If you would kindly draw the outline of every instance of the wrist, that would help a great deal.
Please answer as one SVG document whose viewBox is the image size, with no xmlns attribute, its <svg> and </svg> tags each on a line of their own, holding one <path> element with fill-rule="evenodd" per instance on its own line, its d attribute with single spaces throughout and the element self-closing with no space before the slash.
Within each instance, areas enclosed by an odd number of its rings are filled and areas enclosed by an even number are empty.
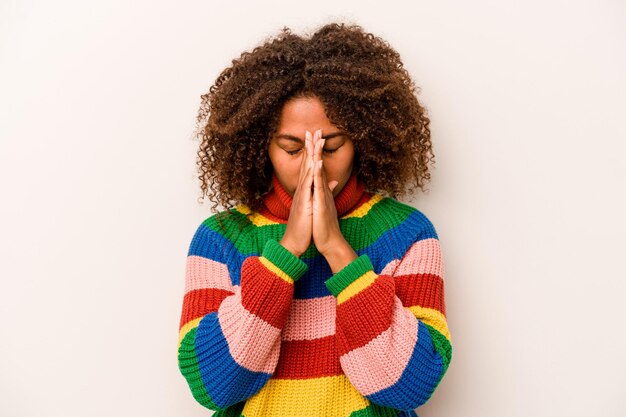
<svg viewBox="0 0 626 417">
<path fill-rule="evenodd" d="M 298 251 L 291 243 L 288 239 L 282 238 L 279 243 L 282 246 L 287 250 L 299 258 L 302 254 L 302 252 Z"/>
<path fill-rule="evenodd" d="M 301 260 L 275 240 L 273 239 L 267 239 L 260 257 L 260 262 L 287 281 L 289 282 L 298 280 L 307 270 L 307 265 Z"/>
<path fill-rule="evenodd" d="M 333 274 L 338 272 L 354 260 L 358 258 L 358 256 L 354 250 L 344 238 L 343 242 L 338 243 L 330 246 L 332 248 L 322 254 L 326 259 L 330 267 Z"/>
</svg>

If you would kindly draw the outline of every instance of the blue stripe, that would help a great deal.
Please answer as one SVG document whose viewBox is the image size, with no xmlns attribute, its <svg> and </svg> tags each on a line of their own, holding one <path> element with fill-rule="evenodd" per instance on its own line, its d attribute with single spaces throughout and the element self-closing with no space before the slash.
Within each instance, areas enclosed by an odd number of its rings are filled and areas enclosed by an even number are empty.
<svg viewBox="0 0 626 417">
<path fill-rule="evenodd" d="M 415 346 L 411 357 L 399 380 L 391 386 L 367 397 L 373 402 L 388 407 L 406 410 L 414 409 L 425 403 L 431 396 L 439 381 L 443 368 L 443 361 L 441 357 L 436 351 L 433 345 L 430 333 L 425 325 L 419 320 L 418 325 L 418 340 Z"/>
<path fill-rule="evenodd" d="M 358 256 L 366 254 L 370 257 L 376 274 L 380 274 L 385 266 L 394 259 L 400 259 L 415 241 L 431 238 L 438 238 L 436 231 L 425 215 L 418 210 L 414 210 L 403 222 L 392 229 L 385 231 L 378 239 L 369 246 L 356 251 Z M 232 285 L 240 285 L 241 269 L 244 260 L 249 256 L 261 256 L 258 252 L 242 254 L 229 239 L 201 223 L 190 244 L 188 255 L 201 256 L 225 264 L 228 269 Z M 300 258 L 308 265 L 308 272 L 295 283 L 294 298 L 299 299 L 310 299 L 331 295 L 324 281 L 333 275 L 330 266 L 321 255 L 315 258 Z M 260 242 L 262 247 L 265 242 Z"/>
<path fill-rule="evenodd" d="M 216 405 L 222 408 L 251 397 L 265 385 L 272 374 L 251 371 L 239 365 L 230 355 L 228 345 L 220 326 L 216 312 L 207 315 L 200 321 L 196 330 L 195 351 L 198 358 L 201 377 L 207 392 Z"/>
<path fill-rule="evenodd" d="M 375 243 L 366 248 L 367 253 L 377 253 L 381 255 L 376 259 L 372 259 L 374 270 L 379 275 L 387 264 L 395 259 L 400 259 L 416 241 L 432 238 L 438 239 L 438 236 L 431 222 L 427 219 L 425 215 L 416 209 L 400 224 L 395 227 L 384 232 Z"/>
<path fill-rule="evenodd" d="M 248 255 L 244 255 L 240 253 L 232 242 L 219 233 L 211 229 L 202 223 L 198 228 L 194 235 L 189 248 L 188 255 L 201 256 L 227 265 L 232 285 L 239 285 L 241 268 L 243 262 Z"/>
<path fill-rule="evenodd" d="M 416 241 L 431 238 L 438 238 L 436 231 L 428 219 L 420 212 L 416 210 L 410 214 L 404 222 L 385 232 L 378 239 L 369 246 L 355 252 L 359 256 L 367 254 L 372 262 L 375 274 L 380 274 L 386 265 L 394 259 L 400 259 Z M 324 283 L 332 274 L 330 267 L 326 261 L 321 257 L 302 259 L 308 266 L 308 272 L 295 283 L 294 298 L 301 299 L 317 298 L 331 295 Z"/>
</svg>

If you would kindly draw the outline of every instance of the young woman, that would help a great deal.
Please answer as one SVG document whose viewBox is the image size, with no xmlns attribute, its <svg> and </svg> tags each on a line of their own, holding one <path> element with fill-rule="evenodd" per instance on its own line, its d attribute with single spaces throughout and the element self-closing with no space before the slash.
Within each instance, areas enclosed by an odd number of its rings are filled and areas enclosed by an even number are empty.
<svg viewBox="0 0 626 417">
<path fill-rule="evenodd" d="M 185 291 L 179 330 L 178 364 L 196 400 L 219 416 L 259 417 L 416 416 L 414 409 L 426 402 L 439 384 L 451 361 L 451 347 L 445 312 L 442 253 L 434 226 L 422 212 L 395 199 L 430 180 L 427 163 L 433 160 L 428 117 L 415 96 L 416 89 L 397 52 L 386 42 L 355 25 L 325 24 L 308 38 L 297 36 L 285 27 L 278 36 L 243 54 L 223 71 L 203 99 L 198 118 L 201 142 L 198 158 L 203 193 L 214 199 L 213 214 L 198 226 L 188 250 Z M 225 210 L 216 212 L 218 202 Z"/>
</svg>

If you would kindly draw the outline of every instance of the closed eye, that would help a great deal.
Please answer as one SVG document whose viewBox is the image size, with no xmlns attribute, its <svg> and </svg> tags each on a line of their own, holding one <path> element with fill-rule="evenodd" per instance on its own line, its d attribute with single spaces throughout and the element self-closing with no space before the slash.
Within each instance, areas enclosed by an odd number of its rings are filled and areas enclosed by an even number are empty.
<svg viewBox="0 0 626 417">
<path fill-rule="evenodd" d="M 296 150 L 290 151 L 285 150 L 285 152 L 289 154 L 290 155 L 295 155 L 300 152 L 301 149 L 302 151 L 302 148 Z M 323 149 L 324 152 L 331 154 L 337 151 L 339 149 L 337 148 L 335 149 Z"/>
</svg>

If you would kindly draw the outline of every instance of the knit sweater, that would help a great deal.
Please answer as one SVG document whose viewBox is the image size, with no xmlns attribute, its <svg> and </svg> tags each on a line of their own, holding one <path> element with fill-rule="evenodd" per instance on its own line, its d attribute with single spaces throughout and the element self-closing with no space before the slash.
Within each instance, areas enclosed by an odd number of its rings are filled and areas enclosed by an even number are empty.
<svg viewBox="0 0 626 417">
<path fill-rule="evenodd" d="M 429 399 L 445 374 L 451 359 L 451 340 L 445 313 L 442 253 L 435 228 L 422 212 L 397 200 L 364 190 L 354 173 L 335 199 L 341 233 L 359 256 L 334 275 L 326 260 L 317 250 L 313 242 L 301 257 L 295 256 L 279 243 L 285 231 L 292 199 L 274 176 L 262 208 L 253 212 L 243 203 L 230 210 L 234 215 L 222 220 L 223 230 L 214 214 L 200 224 L 191 241 L 186 261 L 185 292 L 179 329 L 178 366 L 196 400 L 219 416 L 240 417 L 334 417 L 417 416 L 414 410 Z"/>
</svg>

